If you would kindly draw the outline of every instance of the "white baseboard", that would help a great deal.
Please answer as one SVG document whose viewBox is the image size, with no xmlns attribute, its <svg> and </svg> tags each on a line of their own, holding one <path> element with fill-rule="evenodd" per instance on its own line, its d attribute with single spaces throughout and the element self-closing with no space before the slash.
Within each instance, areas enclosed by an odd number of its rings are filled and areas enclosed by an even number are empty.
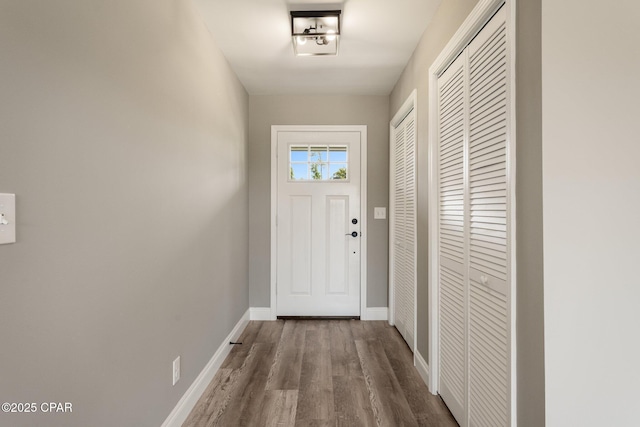
<svg viewBox="0 0 640 427">
<path fill-rule="evenodd" d="M 247 325 L 250 318 L 250 310 L 247 311 L 238 322 L 207 364 L 185 393 L 172 411 L 162 425 L 162 427 L 180 427 L 184 422 L 204 392 L 228 354 L 231 349 L 229 342 L 237 340 Z"/>
<path fill-rule="evenodd" d="M 362 315 L 360 320 L 388 320 L 388 307 L 367 307 L 363 317 Z M 271 307 L 251 307 L 249 311 L 250 313 L 250 320 L 262 321 L 266 321 L 275 320 L 272 316 Z"/>
<path fill-rule="evenodd" d="M 361 320 L 388 320 L 388 307 L 367 307 L 366 309 L 365 316 L 361 316 Z"/>
<path fill-rule="evenodd" d="M 389 320 L 389 309 L 386 307 L 367 307 L 364 316 L 359 316 L 363 320 Z M 249 318 L 252 320 L 274 320 L 271 315 L 271 307 L 251 307 L 249 310 Z"/>
<path fill-rule="evenodd" d="M 268 321 L 273 320 L 270 307 L 250 307 L 250 320 L 263 321 Z"/>
<path fill-rule="evenodd" d="M 427 363 L 419 351 L 415 351 L 414 354 L 415 365 L 417 370 L 427 387 L 429 387 L 429 382 L 430 372 L 429 367 Z"/>
</svg>

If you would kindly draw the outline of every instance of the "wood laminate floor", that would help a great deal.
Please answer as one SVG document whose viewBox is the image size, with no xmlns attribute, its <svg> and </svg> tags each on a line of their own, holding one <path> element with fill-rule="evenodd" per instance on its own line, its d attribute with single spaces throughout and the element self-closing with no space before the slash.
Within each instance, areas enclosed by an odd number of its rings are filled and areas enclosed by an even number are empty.
<svg viewBox="0 0 640 427">
<path fill-rule="evenodd" d="M 382 321 L 328 320 L 281 320 L 268 322 L 251 321 L 239 340 L 244 344 L 235 346 L 182 427 L 232 426 L 310 426 L 381 427 L 420 426 L 449 427 L 457 424 L 440 398 L 429 393 L 412 362 L 412 353 L 395 328 Z"/>
</svg>

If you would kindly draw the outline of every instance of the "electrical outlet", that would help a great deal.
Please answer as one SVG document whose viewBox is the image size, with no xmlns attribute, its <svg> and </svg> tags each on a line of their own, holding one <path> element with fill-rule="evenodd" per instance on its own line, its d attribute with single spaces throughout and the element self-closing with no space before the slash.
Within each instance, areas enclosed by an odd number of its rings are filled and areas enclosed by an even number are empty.
<svg viewBox="0 0 640 427">
<path fill-rule="evenodd" d="M 179 355 L 173 362 L 173 385 L 174 385 L 179 381 L 180 377 L 180 368 L 181 360 Z"/>
</svg>

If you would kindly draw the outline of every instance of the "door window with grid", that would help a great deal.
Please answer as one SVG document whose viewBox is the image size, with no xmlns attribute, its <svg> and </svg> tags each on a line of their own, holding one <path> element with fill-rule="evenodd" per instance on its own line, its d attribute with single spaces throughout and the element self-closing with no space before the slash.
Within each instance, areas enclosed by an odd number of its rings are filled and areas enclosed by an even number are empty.
<svg viewBox="0 0 640 427">
<path fill-rule="evenodd" d="M 291 145 L 289 148 L 290 181 L 319 181 L 348 180 L 348 147 L 345 145 Z"/>
</svg>

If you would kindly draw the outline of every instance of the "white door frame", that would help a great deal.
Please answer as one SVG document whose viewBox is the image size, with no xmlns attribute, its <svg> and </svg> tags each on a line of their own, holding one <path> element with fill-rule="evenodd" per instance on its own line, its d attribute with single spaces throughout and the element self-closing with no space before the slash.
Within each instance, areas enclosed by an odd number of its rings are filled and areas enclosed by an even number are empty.
<svg viewBox="0 0 640 427">
<path fill-rule="evenodd" d="M 271 125 L 271 208 L 270 269 L 270 304 L 271 320 L 277 320 L 277 299 L 276 295 L 277 285 L 277 199 L 277 163 L 278 132 L 284 131 L 295 132 L 359 132 L 361 136 L 360 159 L 361 182 L 360 195 L 360 207 L 361 211 L 359 216 L 361 224 L 360 242 L 361 246 L 360 253 L 360 320 L 366 320 L 367 296 L 367 218 L 368 211 L 367 206 L 367 125 Z"/>
<path fill-rule="evenodd" d="M 439 254 L 438 247 L 438 166 L 436 160 L 438 151 L 438 112 L 437 83 L 438 77 L 448 67 L 479 32 L 499 8 L 504 4 L 507 12 L 508 50 L 510 96 L 507 112 L 509 119 L 508 123 L 509 151 L 507 155 L 508 190 L 511 200 L 510 207 L 507 214 L 509 225 L 508 231 L 511 245 L 509 257 L 513 262 L 508 263 L 510 286 L 510 356 L 511 390 L 510 419 L 512 427 L 517 426 L 517 371 L 516 348 L 517 339 L 516 318 L 516 226 L 515 203 L 516 176 L 515 172 L 516 146 L 516 81 L 515 77 L 516 37 L 516 0 L 480 0 L 429 69 L 429 165 L 428 188 L 429 209 L 428 222 L 429 237 L 428 242 L 428 253 L 429 329 L 429 390 L 436 395 L 439 390 L 439 290 L 437 285 L 439 276 L 438 265 Z"/>
<path fill-rule="evenodd" d="M 417 89 L 414 89 L 394 116 L 390 123 L 390 154 L 392 150 L 391 144 L 395 141 L 395 129 L 406 117 L 413 109 L 415 116 L 415 147 L 416 151 L 415 166 L 415 173 L 417 178 L 418 125 Z M 416 270 L 414 278 L 414 323 L 413 328 L 414 338 L 413 342 L 414 356 L 414 366 L 416 363 L 415 355 L 417 351 L 417 311 L 418 307 L 417 302 L 417 199 L 416 201 L 416 226 L 414 242 L 414 253 L 416 257 Z M 389 266 L 389 293 L 388 297 L 389 305 L 388 321 L 390 325 L 394 325 L 395 313 L 395 299 L 394 295 L 395 287 L 395 282 L 391 279 L 393 276 L 393 265 L 390 261 Z M 392 260 L 394 249 L 393 239 L 394 219 L 390 210 L 389 237 L 389 260 Z M 393 172 L 394 157 L 390 155 L 389 183 L 392 183 L 393 179 L 392 170 Z M 390 185 L 389 192 L 389 206 L 392 206 L 391 201 L 394 200 L 394 186 Z M 416 197 L 418 195 L 416 179 Z"/>
</svg>

